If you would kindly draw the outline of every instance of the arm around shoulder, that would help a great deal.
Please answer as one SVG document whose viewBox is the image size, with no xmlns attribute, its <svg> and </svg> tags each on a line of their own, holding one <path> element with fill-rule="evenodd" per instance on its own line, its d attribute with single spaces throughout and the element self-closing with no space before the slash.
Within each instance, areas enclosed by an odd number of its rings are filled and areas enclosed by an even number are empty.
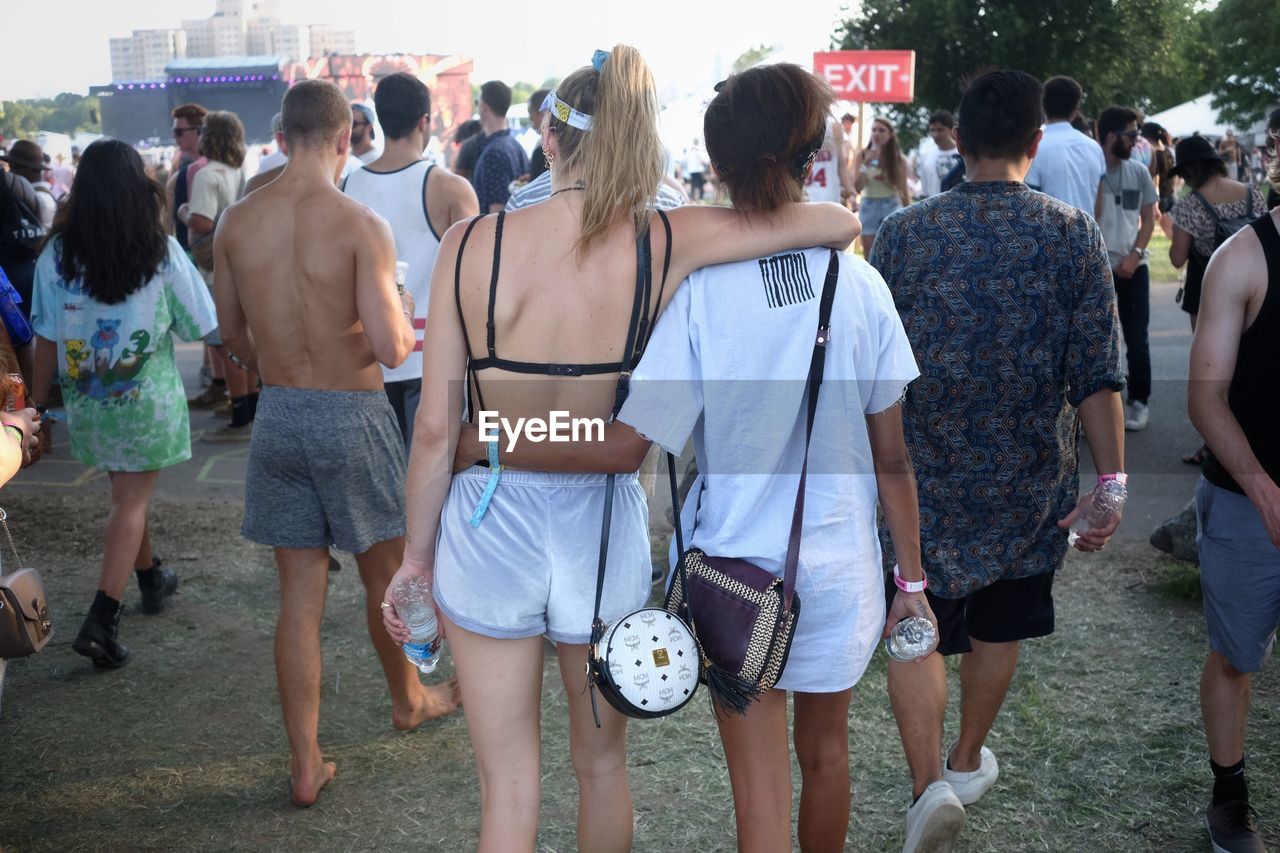
<svg viewBox="0 0 1280 853">
<path fill-rule="evenodd" d="M 858 217 L 844 206 L 831 202 L 816 203 L 790 203 L 768 214 L 743 212 L 732 209 L 704 206 L 686 206 L 668 212 L 673 230 L 672 253 L 672 278 L 681 280 L 694 270 L 707 265 L 755 259 L 787 250 L 823 246 L 841 250 L 847 249 L 862 230 Z"/>
</svg>

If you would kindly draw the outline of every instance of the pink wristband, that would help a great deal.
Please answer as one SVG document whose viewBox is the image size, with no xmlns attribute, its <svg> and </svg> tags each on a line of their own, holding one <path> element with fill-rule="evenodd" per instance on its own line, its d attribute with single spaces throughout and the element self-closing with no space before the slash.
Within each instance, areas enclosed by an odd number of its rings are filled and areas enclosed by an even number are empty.
<svg viewBox="0 0 1280 853">
<path fill-rule="evenodd" d="M 1116 472 L 1118 473 L 1106 474 L 1100 474 L 1097 479 L 1098 485 L 1113 480 L 1124 486 L 1127 482 L 1127 474 L 1123 472 Z"/>
<path fill-rule="evenodd" d="M 894 579 L 895 584 L 900 591 L 911 593 L 920 593 L 926 590 L 928 585 L 927 576 L 918 581 L 907 581 L 901 578 L 898 565 L 895 564 L 893 571 Z"/>
</svg>

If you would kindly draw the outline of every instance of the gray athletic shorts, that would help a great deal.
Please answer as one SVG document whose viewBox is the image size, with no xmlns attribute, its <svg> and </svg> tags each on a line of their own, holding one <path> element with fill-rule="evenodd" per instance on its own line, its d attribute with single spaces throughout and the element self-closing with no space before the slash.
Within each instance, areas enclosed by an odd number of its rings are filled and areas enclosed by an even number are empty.
<svg viewBox="0 0 1280 853">
<path fill-rule="evenodd" d="M 589 640 L 593 616 L 606 477 L 602 474 L 565 474 L 503 469 L 492 501 L 477 527 L 469 524 L 489 477 L 488 467 L 474 466 L 454 476 L 442 514 L 435 561 L 435 600 L 457 626 L 493 638 L 512 639 L 545 635 L 557 642 L 581 645 Z M 652 566 L 646 497 L 635 473 L 616 476 L 610 539 L 601 614 L 606 624 L 643 606 L 650 592 Z"/>
<path fill-rule="evenodd" d="M 1211 648 L 1223 655 L 1234 669 L 1242 673 L 1258 672 L 1270 656 L 1280 622 L 1280 552 L 1271 542 L 1256 508 L 1246 496 L 1216 486 L 1202 478 L 1196 488 L 1197 530 L 1204 609 Z"/>
<path fill-rule="evenodd" d="M 404 493 L 406 466 L 404 447 L 393 411 L 383 391 L 340 391 L 264 386 L 258 404 L 248 462 L 243 535 L 254 542 L 281 548 L 326 548 L 332 545 L 358 555 L 381 541 L 405 535 Z"/>
</svg>

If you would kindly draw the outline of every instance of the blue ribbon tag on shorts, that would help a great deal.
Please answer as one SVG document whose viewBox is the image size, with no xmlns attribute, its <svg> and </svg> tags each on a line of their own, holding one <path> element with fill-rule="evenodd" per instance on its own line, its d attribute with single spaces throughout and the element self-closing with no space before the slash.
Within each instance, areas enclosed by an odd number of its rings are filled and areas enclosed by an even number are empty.
<svg viewBox="0 0 1280 853">
<path fill-rule="evenodd" d="M 490 504 L 499 482 L 501 471 L 501 466 L 498 459 L 498 440 L 497 429 L 489 435 L 493 440 L 487 442 L 487 459 L 490 471 L 486 485 L 469 522 L 473 528 L 478 528 Z"/>
</svg>

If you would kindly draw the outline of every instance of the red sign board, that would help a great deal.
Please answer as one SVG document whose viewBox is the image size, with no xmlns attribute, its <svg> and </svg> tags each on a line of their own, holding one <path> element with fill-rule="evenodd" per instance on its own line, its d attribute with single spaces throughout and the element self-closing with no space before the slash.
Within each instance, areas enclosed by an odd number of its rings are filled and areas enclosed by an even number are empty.
<svg viewBox="0 0 1280 853">
<path fill-rule="evenodd" d="M 911 51 L 862 50 L 848 51 L 816 52 L 814 56 L 814 72 L 826 80 L 841 99 L 859 102 L 908 102 L 913 101 L 915 53 Z"/>
</svg>

